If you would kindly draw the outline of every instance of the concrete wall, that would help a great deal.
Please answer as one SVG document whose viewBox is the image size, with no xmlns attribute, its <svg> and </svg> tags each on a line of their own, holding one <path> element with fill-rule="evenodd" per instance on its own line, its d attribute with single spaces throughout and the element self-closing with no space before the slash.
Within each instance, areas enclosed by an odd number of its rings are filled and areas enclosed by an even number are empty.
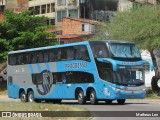
<svg viewBox="0 0 160 120">
<path fill-rule="evenodd" d="M 32 0 L 30 1 L 29 2 L 29 7 L 32 8 L 37 9 L 34 7 L 39 7 L 39 13 L 35 15 L 38 16 L 45 16 L 49 18 L 55 18 L 55 4 L 55 0 Z M 42 6 L 45 6 L 45 13 L 42 13 Z M 49 8 L 49 12 L 47 12 L 48 10 Z M 53 4 L 54 6 L 52 6 Z"/>
<path fill-rule="evenodd" d="M 7 0 L 5 1 L 6 7 L 6 9 L 13 10 L 15 12 L 22 12 L 28 10 L 29 1 L 27 0 Z"/>
<path fill-rule="evenodd" d="M 118 7 L 118 11 L 126 11 L 132 8 L 133 6 L 133 2 L 126 0 L 119 0 Z"/>
</svg>

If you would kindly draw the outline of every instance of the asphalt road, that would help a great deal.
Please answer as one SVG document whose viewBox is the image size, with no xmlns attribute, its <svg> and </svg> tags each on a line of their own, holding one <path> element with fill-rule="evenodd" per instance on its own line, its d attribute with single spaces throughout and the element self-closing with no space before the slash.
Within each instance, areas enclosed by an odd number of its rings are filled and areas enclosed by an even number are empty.
<svg viewBox="0 0 160 120">
<path fill-rule="evenodd" d="M 106 105 L 104 101 L 98 103 L 100 104 L 96 105 L 90 105 L 90 103 L 89 102 L 84 105 L 79 105 L 77 101 L 70 101 L 64 100 L 63 99 L 62 104 L 69 105 L 82 108 L 85 108 L 90 111 L 99 111 L 92 114 L 95 114 L 93 115 L 101 113 L 99 114 L 102 116 L 97 115 L 91 119 L 94 120 L 116 120 L 114 119 L 121 120 L 160 120 L 160 100 L 154 101 L 156 100 L 127 100 L 125 104 L 123 105 L 118 105 L 116 101 L 109 105 Z M 121 114 L 121 113 L 117 111 L 136 111 L 135 114 L 138 111 L 142 111 L 142 113 L 145 113 L 149 111 L 149 114 L 152 114 L 154 110 L 155 111 L 159 111 L 158 113 L 156 112 L 157 113 L 159 117 L 136 117 L 136 114 L 135 117 L 115 117 L 115 112 L 117 115 L 117 113 Z M 16 99 L 12 99 L 8 98 L 5 96 L 0 96 L 0 102 L 20 102 L 20 100 Z M 122 112 L 122 114 L 131 114 L 127 112 L 126 112 Z M 113 117 L 103 117 L 108 115 L 105 114 L 108 114 Z M 114 112 L 109 112 L 107 111 L 112 111 Z"/>
</svg>

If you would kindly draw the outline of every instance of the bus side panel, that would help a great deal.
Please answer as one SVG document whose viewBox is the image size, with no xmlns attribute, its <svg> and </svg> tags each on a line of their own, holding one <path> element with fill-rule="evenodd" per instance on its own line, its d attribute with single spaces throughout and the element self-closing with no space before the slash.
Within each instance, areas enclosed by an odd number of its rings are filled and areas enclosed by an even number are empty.
<svg viewBox="0 0 160 120">
<path fill-rule="evenodd" d="M 19 89 L 19 86 L 15 84 L 12 84 L 8 83 L 8 89 L 7 87 L 8 91 L 8 96 L 11 98 L 19 98 L 19 93 L 18 95 L 19 91 L 18 93 Z"/>
</svg>

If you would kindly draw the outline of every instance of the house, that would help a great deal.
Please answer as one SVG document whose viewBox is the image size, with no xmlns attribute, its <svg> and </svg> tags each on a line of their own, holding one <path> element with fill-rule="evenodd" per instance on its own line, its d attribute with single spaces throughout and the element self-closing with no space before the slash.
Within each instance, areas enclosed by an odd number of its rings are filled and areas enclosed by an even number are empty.
<svg viewBox="0 0 160 120">
<path fill-rule="evenodd" d="M 61 44 L 76 42 L 78 42 L 83 41 L 88 39 L 92 36 L 93 36 L 96 31 L 96 27 L 97 21 L 89 20 L 90 19 L 78 18 L 64 17 L 62 22 L 57 22 L 56 26 L 58 27 L 55 29 L 60 28 L 57 31 L 59 30 L 59 33 L 62 33 L 61 34 L 57 34 L 56 38 L 51 38 L 54 40 L 56 40 Z M 56 30 L 55 32 L 53 28 L 53 32 L 56 33 Z M 51 33 L 51 30 L 50 31 Z M 61 29 L 61 32 L 60 31 Z"/>
</svg>

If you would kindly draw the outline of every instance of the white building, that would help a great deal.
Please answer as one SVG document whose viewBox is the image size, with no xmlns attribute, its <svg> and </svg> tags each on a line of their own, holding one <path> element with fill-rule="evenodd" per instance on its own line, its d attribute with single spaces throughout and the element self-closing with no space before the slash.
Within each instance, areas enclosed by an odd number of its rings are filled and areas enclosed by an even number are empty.
<svg viewBox="0 0 160 120">
<path fill-rule="evenodd" d="M 56 16 L 56 22 L 61 22 L 64 16 L 65 17 L 70 17 L 79 18 L 80 16 L 80 9 L 79 0 L 54 0 L 57 2 L 55 2 L 56 4 L 56 8 L 55 6 L 56 10 L 55 8 Z"/>
<path fill-rule="evenodd" d="M 48 25 L 53 24 L 51 25 L 55 24 L 55 1 L 57 0 L 29 0 L 29 9 L 35 9 L 34 15 L 39 16 L 45 16 L 49 18 L 49 20 L 47 22 Z"/>
</svg>

